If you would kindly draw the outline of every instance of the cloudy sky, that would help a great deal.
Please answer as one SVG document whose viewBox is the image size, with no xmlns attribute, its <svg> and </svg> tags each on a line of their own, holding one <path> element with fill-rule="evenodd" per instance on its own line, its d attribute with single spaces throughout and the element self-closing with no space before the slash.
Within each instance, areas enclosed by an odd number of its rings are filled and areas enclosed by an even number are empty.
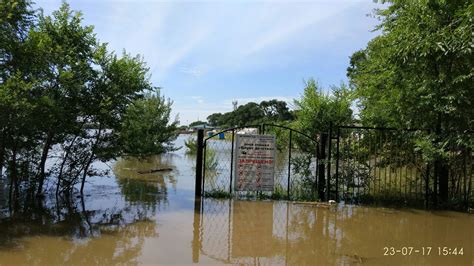
<svg viewBox="0 0 474 266">
<path fill-rule="evenodd" d="M 239 105 L 251 101 L 257 102 L 274 98 L 291 102 L 302 95 L 304 85 L 303 80 L 313 77 L 324 87 L 347 82 L 346 73 L 350 55 L 365 46 L 375 35 L 372 30 L 377 23 L 376 19 L 368 15 L 380 5 L 368 0 L 364 1 L 253 1 L 230 0 L 226 1 L 186 1 L 78 0 L 70 2 L 72 9 L 82 11 L 85 25 L 94 25 L 98 40 L 109 43 L 109 48 L 120 54 L 124 50 L 132 54 L 141 54 L 150 68 L 153 85 L 163 88 L 161 93 L 173 100 L 174 115 L 179 114 L 180 124 L 187 124 L 198 119 L 203 120 L 212 113 L 232 111 L 232 100 L 237 100 Z M 60 7 L 62 1 L 36 0 L 36 7 L 41 7 L 47 15 Z"/>
</svg>

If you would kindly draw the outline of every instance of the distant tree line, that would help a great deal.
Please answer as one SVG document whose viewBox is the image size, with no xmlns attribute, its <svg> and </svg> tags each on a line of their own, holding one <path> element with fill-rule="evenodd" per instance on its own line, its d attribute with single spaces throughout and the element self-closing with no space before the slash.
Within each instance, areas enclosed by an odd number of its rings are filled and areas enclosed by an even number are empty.
<svg viewBox="0 0 474 266">
<path fill-rule="evenodd" d="M 242 126 L 252 124 L 257 124 L 267 122 L 279 122 L 292 121 L 294 118 L 294 114 L 288 107 L 286 102 L 274 99 L 267 101 L 263 101 L 259 103 L 251 102 L 238 106 L 234 111 L 223 113 L 213 113 L 207 117 L 208 124 L 212 126 L 227 127 Z"/>
<path fill-rule="evenodd" d="M 159 90 L 150 83 L 148 69 L 141 58 L 124 53 L 120 56 L 108 51 L 107 45 L 97 40 L 92 26 L 83 26 L 81 13 L 72 11 L 65 2 L 52 16 L 45 16 L 41 10 L 33 10 L 31 2 L 24 0 L 5 0 L 0 2 L 0 175 L 5 172 L 10 184 L 10 196 L 21 195 L 19 187 L 28 187 L 29 192 L 42 195 L 46 177 L 54 177 L 57 184 L 56 193 L 69 192 L 78 182 L 82 193 L 87 175 L 99 174 L 91 168 L 95 160 L 106 161 L 124 154 L 142 154 L 160 153 L 172 148 L 169 142 L 173 139 L 177 121 L 170 121 L 171 102 L 159 94 Z M 29 186 L 20 186 L 23 182 Z"/>
</svg>

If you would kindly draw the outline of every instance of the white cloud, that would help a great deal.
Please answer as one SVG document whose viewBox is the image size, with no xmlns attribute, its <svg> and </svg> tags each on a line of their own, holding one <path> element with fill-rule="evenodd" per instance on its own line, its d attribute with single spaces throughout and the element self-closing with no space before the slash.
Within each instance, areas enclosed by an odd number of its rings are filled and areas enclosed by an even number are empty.
<svg viewBox="0 0 474 266">
<path fill-rule="evenodd" d="M 205 40 L 209 33 L 209 29 L 201 28 L 182 37 L 186 39 L 182 43 L 176 46 L 171 47 L 163 46 L 158 48 L 163 52 L 161 55 L 161 61 L 158 65 L 159 72 L 157 74 L 162 77 L 166 76 L 169 70 L 176 66 L 179 63 L 187 56 L 204 40 Z M 194 68 L 194 72 L 196 75 L 196 71 Z M 160 62 L 159 58 L 156 59 Z"/>
<path fill-rule="evenodd" d="M 201 2 L 187 1 L 99 1 L 71 2 L 73 9 L 83 9 L 86 23 L 95 25 L 100 41 L 109 42 L 111 48 L 119 53 L 124 49 L 133 54 L 142 54 L 152 72 L 152 79 L 161 85 L 173 71 L 182 73 L 195 77 L 201 77 L 205 72 L 216 69 L 232 72 L 236 70 L 250 71 L 278 64 L 285 66 L 288 60 L 302 60 L 301 56 L 310 49 L 342 34 L 349 34 L 334 31 L 338 24 L 346 25 L 352 20 L 349 13 L 340 16 L 341 12 L 356 4 L 360 4 L 360 1 L 341 1 L 336 3 L 325 1 L 290 2 L 286 1 L 267 1 L 254 3 L 243 1 L 226 2 L 214 1 Z M 196 66 L 196 62 L 203 62 L 207 67 Z M 49 1 L 38 1 L 40 7 Z M 311 47 L 307 45 L 310 38 Z"/>
<path fill-rule="evenodd" d="M 89 14 L 90 20 L 85 22 L 94 24 L 100 40 L 104 42 L 108 42 L 110 47 L 118 53 L 125 49 L 129 53 L 142 55 L 150 68 L 153 80 L 160 83 L 187 57 L 195 52 L 197 47 L 207 39 L 212 28 L 212 24 L 199 20 L 193 24 L 187 22 L 188 16 L 182 12 L 180 3 L 151 1 L 142 4 L 123 1 L 112 4 L 106 3 L 101 6 L 110 6 L 109 11 L 104 14 L 96 15 Z M 199 76 L 203 71 L 193 68 L 189 68 L 188 74 Z M 85 19 L 89 16 L 84 11 Z"/>
<path fill-rule="evenodd" d="M 201 67 L 196 66 L 192 67 L 182 67 L 180 68 L 180 72 L 194 77 L 197 78 L 201 77 L 205 72 L 203 68 Z"/>
<path fill-rule="evenodd" d="M 199 104 L 203 104 L 204 102 L 204 100 L 202 96 L 191 96 L 191 98 L 197 102 Z"/>
<path fill-rule="evenodd" d="M 273 16 L 270 16 L 268 23 L 271 27 L 259 34 L 250 48 L 244 52 L 246 56 L 252 55 L 276 45 L 283 43 L 288 40 L 294 39 L 301 36 L 293 36 L 297 33 L 303 31 L 310 26 L 333 15 L 341 10 L 341 6 L 334 4 L 321 4 L 319 5 L 307 5 L 285 6 L 283 8 L 276 10 L 279 12 L 274 12 Z M 310 33 L 311 31 L 306 32 Z"/>
<path fill-rule="evenodd" d="M 324 83 L 331 82 L 331 75 L 339 62 L 321 54 L 343 55 L 345 62 L 350 54 L 346 48 L 361 49 L 371 34 L 369 21 L 376 22 L 363 16 L 377 5 L 366 1 L 290 1 L 205 1 L 201 2 L 189 1 L 128 0 L 116 1 L 111 0 L 101 1 L 84 0 L 70 2 L 73 9 L 82 10 L 85 18 L 84 24 L 94 25 L 97 36 L 102 42 L 108 42 L 111 49 L 120 54 L 123 49 L 132 54 L 141 54 L 151 70 L 154 85 L 163 87 L 166 95 L 174 100 L 173 110 L 180 113 L 181 123 L 202 119 L 215 112 L 227 112 L 232 110 L 232 97 L 236 97 L 239 105 L 273 99 L 285 101 L 291 106 L 295 97 L 281 95 L 298 95 L 300 79 L 312 75 L 321 75 Z M 36 6 L 45 6 L 45 11 L 56 9 L 61 5 L 55 0 L 38 0 Z M 278 86 L 293 89 L 287 90 L 277 90 Z M 270 95 L 266 97 L 252 97 L 257 95 Z M 292 84 L 291 79 L 298 80 Z"/>
</svg>

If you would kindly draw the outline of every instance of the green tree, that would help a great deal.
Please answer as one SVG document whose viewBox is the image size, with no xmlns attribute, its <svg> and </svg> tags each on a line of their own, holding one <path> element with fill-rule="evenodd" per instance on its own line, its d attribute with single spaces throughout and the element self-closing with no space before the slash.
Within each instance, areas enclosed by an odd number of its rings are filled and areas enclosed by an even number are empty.
<svg viewBox="0 0 474 266">
<path fill-rule="evenodd" d="M 177 126 L 179 122 L 177 120 L 171 121 L 170 116 L 172 102 L 158 94 L 146 94 L 144 98 L 135 100 L 128 108 L 123 119 L 122 128 L 120 132 L 121 140 L 125 154 L 134 155 L 150 155 L 159 154 L 176 149 L 171 142 L 177 138 Z"/>
<path fill-rule="evenodd" d="M 68 191 L 80 180 L 82 193 L 86 176 L 97 173 L 91 166 L 95 160 L 109 160 L 118 156 L 124 151 L 120 135 L 124 119 L 131 103 L 143 97 L 143 92 L 153 88 L 149 80 L 149 71 L 140 56 L 132 57 L 124 52 L 120 57 L 107 51 L 107 47 L 96 40 L 92 26 L 83 26 L 81 14 L 70 9 L 68 4 L 64 3 L 59 10 L 53 12 L 52 16 L 46 16 L 31 9 L 31 2 L 24 0 L 8 0 L 0 2 L 0 172 L 5 165 L 10 181 L 10 196 L 14 192 L 19 195 L 19 181 L 28 180 L 32 188 L 41 194 L 45 177 L 57 177 L 57 190 Z M 145 106 L 161 103 L 164 107 L 158 110 L 151 108 L 145 109 L 164 122 L 169 114 L 170 103 L 164 104 L 159 96 L 152 96 Z M 62 146 L 61 153 L 52 160 L 54 166 L 46 169 L 46 161 L 51 159 L 50 152 L 54 146 Z M 160 131 L 153 140 L 161 140 L 164 133 Z"/>
<path fill-rule="evenodd" d="M 30 73 L 36 66 L 35 62 L 36 58 L 32 52 L 34 49 L 29 41 L 28 34 L 34 27 L 34 13 L 31 9 L 31 1 L 19 1 L 7 0 L 0 2 L 0 176 L 4 166 L 7 166 L 7 173 L 10 179 L 10 184 L 14 184 L 18 189 L 18 179 L 21 174 L 19 166 L 23 165 L 22 170 L 30 168 L 32 160 L 35 156 L 36 139 L 32 138 L 34 131 L 32 125 L 39 124 L 31 116 L 37 113 L 35 100 L 32 94 L 34 88 L 38 83 Z M 13 193 L 10 185 L 10 195 Z"/>
<path fill-rule="evenodd" d="M 325 93 L 321 87 L 317 83 L 314 79 L 309 79 L 305 84 L 305 88 L 302 98 L 298 100 L 295 100 L 296 112 L 296 119 L 295 124 L 298 129 L 309 136 L 314 136 L 317 134 L 328 131 L 331 123 L 334 125 L 348 125 L 352 124 L 352 111 L 351 106 L 352 102 L 351 97 L 351 93 L 347 87 L 343 85 L 340 87 L 331 87 L 331 93 Z"/>
<path fill-rule="evenodd" d="M 38 186 L 38 193 L 42 192 L 43 183 L 46 175 L 45 166 L 50 151 L 53 145 L 61 143 L 70 136 L 79 134 L 83 129 L 83 122 L 76 118 L 86 117 L 89 110 L 85 108 L 87 104 L 88 93 L 91 89 L 93 80 L 96 73 L 91 62 L 99 54 L 100 46 L 95 38 L 92 26 L 81 26 L 82 17 L 80 13 L 72 11 L 68 4 L 64 3 L 59 10 L 53 12 L 52 16 L 44 16 L 41 12 L 38 17 L 37 27 L 29 33 L 29 38 L 36 51 L 37 63 L 37 69 L 33 69 L 32 74 L 42 82 L 35 89 L 36 98 L 40 109 L 34 119 L 42 122 L 36 126 L 42 150 L 36 176 L 39 181 Z"/>
<path fill-rule="evenodd" d="M 224 123 L 223 119 L 223 114 L 221 113 L 213 113 L 206 118 L 209 124 L 209 125 L 214 126 L 218 126 Z"/>
<path fill-rule="evenodd" d="M 470 1 L 390 1 L 390 6 L 376 12 L 382 22 L 376 29 L 383 33 L 371 41 L 364 50 L 357 52 L 352 56 L 348 73 L 351 83 L 355 88 L 361 104 L 361 116 L 366 124 L 382 126 L 391 126 L 448 130 L 464 130 L 474 128 L 473 120 L 474 114 L 473 102 L 474 96 L 473 67 L 474 59 L 472 52 L 474 41 L 472 34 L 474 27 L 474 4 Z"/>
<path fill-rule="evenodd" d="M 455 153 L 466 153 L 472 150 L 472 135 L 461 133 L 474 129 L 474 57 L 472 53 L 474 46 L 474 2 L 466 0 L 445 1 L 433 0 L 431 1 L 387 1 L 389 7 L 375 11 L 381 23 L 376 28 L 381 34 L 369 42 L 366 48 L 353 54 L 351 58 L 348 74 L 351 84 L 355 89 L 359 101 L 361 118 L 364 125 L 431 129 L 432 135 L 417 141 L 426 158 L 435 162 L 436 174 L 440 179 L 441 198 L 447 199 L 448 171 L 445 163 L 448 155 L 447 148 L 452 142 L 465 147 Z"/>
<path fill-rule="evenodd" d="M 260 104 L 260 108 L 262 109 L 265 119 L 269 121 L 270 122 L 285 121 L 292 120 L 293 116 L 288 107 L 286 102 L 274 99 L 272 100 L 266 101 L 262 101 Z"/>
<path fill-rule="evenodd" d="M 233 126 L 244 126 L 250 124 L 258 123 L 264 116 L 264 114 L 262 110 L 259 105 L 259 104 L 253 102 L 249 102 L 249 103 L 240 106 L 234 111 L 231 113 L 233 114 L 231 120 L 230 120 L 232 124 L 229 125 Z"/>
<path fill-rule="evenodd" d="M 264 122 L 271 123 L 277 123 L 294 120 L 294 114 L 289 109 L 286 102 L 274 99 L 267 101 L 263 101 L 259 104 L 252 102 L 240 106 L 235 110 L 223 114 L 221 113 L 214 113 L 208 116 L 207 119 L 210 125 L 214 126 L 227 127 L 242 126 L 254 124 L 259 124 Z"/>
</svg>

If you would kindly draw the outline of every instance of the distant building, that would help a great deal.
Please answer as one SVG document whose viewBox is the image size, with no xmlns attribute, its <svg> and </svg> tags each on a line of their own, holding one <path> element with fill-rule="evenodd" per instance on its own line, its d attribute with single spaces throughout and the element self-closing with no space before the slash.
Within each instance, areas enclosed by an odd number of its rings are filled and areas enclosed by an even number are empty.
<svg viewBox="0 0 474 266">
<path fill-rule="evenodd" d="M 244 128 L 238 131 L 237 130 L 237 134 L 258 134 L 258 128 Z"/>
<path fill-rule="evenodd" d="M 191 130 L 196 131 L 200 129 L 209 130 L 213 130 L 215 127 L 210 126 L 206 124 L 200 124 L 190 127 L 190 129 L 193 129 Z"/>
</svg>

